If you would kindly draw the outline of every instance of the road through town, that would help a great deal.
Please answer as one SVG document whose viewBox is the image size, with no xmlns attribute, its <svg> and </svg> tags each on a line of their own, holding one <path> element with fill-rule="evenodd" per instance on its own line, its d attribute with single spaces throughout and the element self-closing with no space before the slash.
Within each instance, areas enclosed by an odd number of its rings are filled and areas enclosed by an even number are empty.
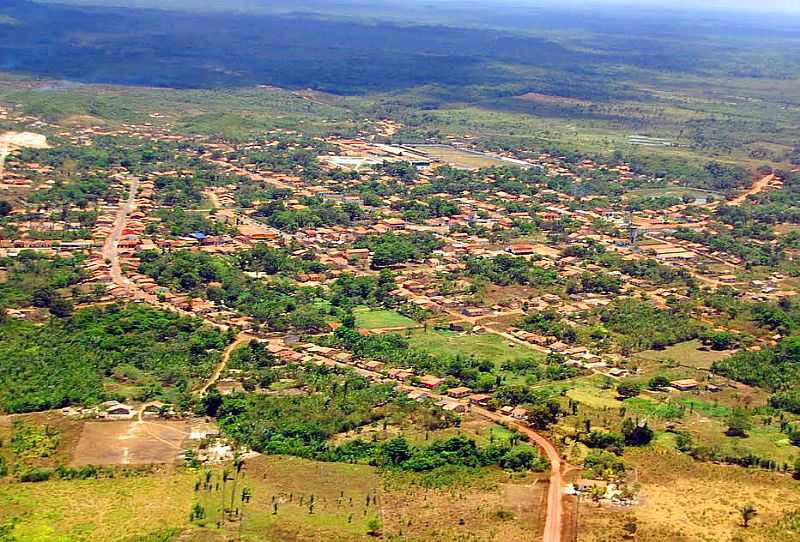
<svg viewBox="0 0 800 542">
<path fill-rule="evenodd" d="M 120 206 L 113 228 L 109 236 L 107 237 L 103 247 L 103 256 L 105 260 L 109 262 L 111 276 L 114 283 L 128 290 L 130 287 L 130 282 L 122 273 L 118 256 L 118 244 L 123 230 L 127 222 L 127 218 L 133 209 L 135 205 L 139 182 L 139 178 L 132 178 L 130 184 L 128 197 L 124 204 Z"/>
</svg>

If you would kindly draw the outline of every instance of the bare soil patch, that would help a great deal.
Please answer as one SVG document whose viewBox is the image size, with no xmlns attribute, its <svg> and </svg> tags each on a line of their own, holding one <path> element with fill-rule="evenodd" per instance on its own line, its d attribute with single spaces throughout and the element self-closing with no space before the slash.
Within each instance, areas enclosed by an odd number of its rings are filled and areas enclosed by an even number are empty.
<svg viewBox="0 0 800 542">
<path fill-rule="evenodd" d="M 72 460 L 73 467 L 90 464 L 101 465 L 172 464 L 183 449 L 183 444 L 191 432 L 189 422 L 123 421 L 108 421 L 106 422 L 86 422 Z"/>
</svg>

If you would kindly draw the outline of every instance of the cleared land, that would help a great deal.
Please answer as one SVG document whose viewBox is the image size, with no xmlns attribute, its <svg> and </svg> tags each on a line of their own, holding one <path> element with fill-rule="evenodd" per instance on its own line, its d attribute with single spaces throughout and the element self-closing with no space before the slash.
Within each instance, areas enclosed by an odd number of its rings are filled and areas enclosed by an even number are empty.
<svg viewBox="0 0 800 542">
<path fill-rule="evenodd" d="M 90 464 L 97 465 L 169 464 L 174 463 L 178 455 L 183 449 L 182 445 L 190 433 L 190 425 L 186 422 L 110 421 L 108 422 L 86 422 L 74 454 L 73 465 L 78 466 Z"/>
<path fill-rule="evenodd" d="M 657 446 L 651 449 L 627 451 L 626 458 L 636 470 L 642 489 L 640 505 L 629 508 L 602 507 L 582 501 L 578 540 L 585 542 L 615 541 L 624 539 L 622 525 L 632 517 L 638 525 L 636 541 L 720 541 L 735 540 L 760 541 L 764 540 L 785 541 L 798 540 L 799 531 L 786 529 L 775 530 L 771 528 L 782 519 L 785 512 L 800 507 L 800 495 L 796 490 L 796 483 L 790 476 L 693 461 L 688 457 Z M 740 516 L 736 508 L 746 503 L 753 503 L 759 512 L 747 531 L 740 526 Z"/>
<path fill-rule="evenodd" d="M 444 473 L 427 481 L 410 475 L 383 476 L 371 466 L 316 462 L 290 457 L 271 456 L 248 460 L 238 482 L 237 497 L 244 486 L 249 488 L 253 498 L 244 507 L 244 523 L 234 519 L 217 528 L 223 496 L 228 503 L 234 484 L 216 488 L 222 468 L 212 469 L 212 488 L 195 487 L 203 474 L 180 469 L 166 474 L 118 476 L 112 479 L 56 481 L 28 484 L 0 483 L 0 523 L 22 517 L 11 533 L 18 539 L 28 542 L 127 542 L 149 535 L 176 535 L 181 542 L 220 542 L 228 540 L 290 542 L 327 540 L 346 541 L 375 540 L 368 532 L 370 520 L 380 519 L 384 538 L 398 537 L 409 541 L 496 540 L 535 541 L 541 536 L 544 494 L 548 486 L 540 475 L 513 477 L 495 470 L 478 476 L 468 472 Z M 188 514 L 195 502 L 204 509 L 204 518 L 190 523 Z M 436 490 L 436 482 L 451 480 L 446 486 Z M 308 509 L 313 495 L 313 511 Z"/>
<path fill-rule="evenodd" d="M 486 155 L 467 151 L 448 146 L 429 145 L 421 145 L 419 146 L 414 146 L 415 149 L 436 160 L 459 167 L 469 169 L 490 167 L 502 165 L 508 165 L 509 163 L 501 159 Z"/>
<path fill-rule="evenodd" d="M 693 340 L 674 345 L 661 350 L 649 350 L 638 353 L 637 356 L 648 360 L 658 361 L 661 360 L 672 360 L 681 365 L 701 369 L 709 369 L 714 362 L 725 358 L 731 355 L 731 351 L 716 351 L 704 348 L 701 342 L 697 340 Z"/>
</svg>

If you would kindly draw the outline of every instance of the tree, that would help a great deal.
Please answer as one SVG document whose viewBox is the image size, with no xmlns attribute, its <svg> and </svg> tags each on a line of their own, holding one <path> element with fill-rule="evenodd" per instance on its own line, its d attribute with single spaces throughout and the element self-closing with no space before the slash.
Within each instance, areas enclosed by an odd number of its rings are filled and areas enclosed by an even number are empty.
<svg viewBox="0 0 800 542">
<path fill-rule="evenodd" d="M 65 318 L 71 316 L 73 312 L 73 303 L 66 299 L 59 296 L 54 298 L 50 304 L 49 309 L 52 315 L 58 318 Z"/>
<path fill-rule="evenodd" d="M 744 409 L 734 408 L 730 414 L 727 421 L 728 425 L 726 432 L 727 436 L 738 437 L 747 437 L 747 432 L 752 426 L 748 413 Z"/>
<path fill-rule="evenodd" d="M 369 520 L 367 527 L 368 529 L 368 534 L 371 536 L 376 537 L 380 536 L 382 527 L 382 522 L 376 517 L 374 517 Z"/>
<path fill-rule="evenodd" d="M 721 351 L 730 349 L 734 347 L 736 342 L 736 337 L 733 333 L 727 332 L 717 332 L 708 337 L 708 342 L 713 350 Z"/>
<path fill-rule="evenodd" d="M 670 385 L 669 379 L 663 375 L 657 375 L 650 379 L 648 383 L 648 387 L 652 390 L 659 390 L 664 388 Z"/>
<path fill-rule="evenodd" d="M 653 431 L 646 424 L 640 425 L 628 417 L 623 423 L 623 432 L 625 444 L 633 446 L 643 446 L 650 443 L 654 435 Z"/>
<path fill-rule="evenodd" d="M 222 397 L 219 391 L 216 387 L 212 387 L 203 398 L 202 401 L 203 410 L 207 416 L 216 417 L 223 401 Z"/>
<path fill-rule="evenodd" d="M 0 217 L 4 217 L 9 215 L 13 209 L 12 205 L 7 201 L 5 200 L 0 200 Z"/>
<path fill-rule="evenodd" d="M 607 490 L 605 486 L 597 485 L 593 485 L 590 489 L 590 496 L 593 502 L 597 503 L 599 507 L 601 499 L 605 497 Z"/>
<path fill-rule="evenodd" d="M 620 398 L 625 399 L 635 397 L 639 395 L 640 389 L 638 385 L 628 382 L 623 382 L 617 385 L 617 393 Z"/>
<path fill-rule="evenodd" d="M 401 437 L 397 437 L 386 442 L 383 446 L 382 450 L 389 463 L 393 465 L 400 465 L 411 457 L 411 450 L 405 438 Z"/>
<path fill-rule="evenodd" d="M 758 514 L 757 510 L 753 504 L 748 503 L 738 508 L 742 522 L 742 526 L 746 528 L 749 526 L 749 522 Z"/>
</svg>

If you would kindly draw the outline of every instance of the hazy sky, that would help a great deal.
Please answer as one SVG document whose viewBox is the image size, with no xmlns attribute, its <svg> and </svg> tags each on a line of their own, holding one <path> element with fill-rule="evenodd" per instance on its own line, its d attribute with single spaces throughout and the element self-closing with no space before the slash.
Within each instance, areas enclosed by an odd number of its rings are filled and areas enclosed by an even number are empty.
<svg viewBox="0 0 800 542">
<path fill-rule="evenodd" d="M 585 5 L 590 4 L 608 4 L 656 7 L 665 8 L 707 8 L 743 10 L 761 12 L 785 12 L 800 13 L 800 0 L 582 0 L 566 0 L 566 3 Z M 537 0 L 531 0 L 532 4 Z"/>
</svg>

